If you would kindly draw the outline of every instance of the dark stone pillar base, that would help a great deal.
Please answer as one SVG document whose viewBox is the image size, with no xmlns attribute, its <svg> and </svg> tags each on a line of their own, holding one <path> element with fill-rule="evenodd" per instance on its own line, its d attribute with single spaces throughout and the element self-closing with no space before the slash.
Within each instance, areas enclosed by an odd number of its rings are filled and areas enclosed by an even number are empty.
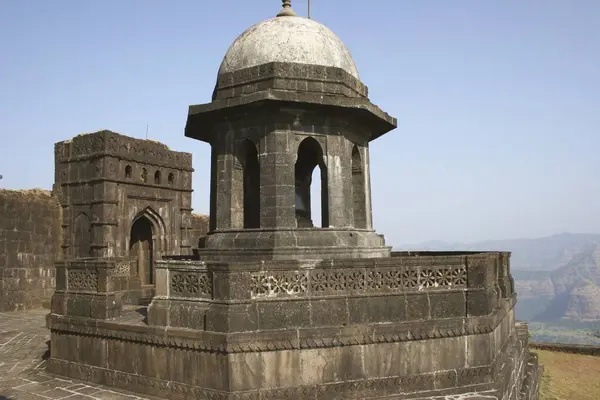
<svg viewBox="0 0 600 400">
<path fill-rule="evenodd" d="M 363 230 L 351 228 L 302 228 L 300 229 L 260 229 L 232 230 L 212 232 L 207 235 L 204 248 L 199 250 L 197 254 L 200 260 L 215 261 L 251 261 L 274 260 L 331 259 L 382 258 L 390 257 L 391 247 L 386 246 L 384 237 L 371 230 Z"/>
</svg>

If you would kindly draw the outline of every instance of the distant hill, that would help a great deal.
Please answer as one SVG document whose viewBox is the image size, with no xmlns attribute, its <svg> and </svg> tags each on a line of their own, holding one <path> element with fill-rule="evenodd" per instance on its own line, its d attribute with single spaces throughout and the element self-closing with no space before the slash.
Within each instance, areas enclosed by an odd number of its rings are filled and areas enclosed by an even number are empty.
<svg viewBox="0 0 600 400">
<path fill-rule="evenodd" d="M 600 320 L 600 241 L 589 244 L 572 258 L 566 265 L 552 272 L 549 279 L 552 284 L 554 295 L 544 311 L 533 319 L 541 321 L 549 321 L 564 318 L 571 318 L 579 320 Z M 548 278 L 542 278 L 541 282 L 548 282 Z"/>
<path fill-rule="evenodd" d="M 511 271 L 515 281 L 515 288 L 518 295 L 517 318 L 532 321 L 546 322 L 571 320 L 575 322 L 600 320 L 600 234 L 574 234 L 564 233 L 547 237 L 532 239 L 497 240 L 474 243 L 450 243 L 439 241 L 434 241 L 413 245 L 402 246 L 402 250 L 438 250 L 445 251 L 468 250 L 496 250 L 511 251 Z"/>
<path fill-rule="evenodd" d="M 511 267 L 513 271 L 519 270 L 538 271 L 552 271 L 565 265 L 577 254 L 585 250 L 587 245 L 600 242 L 600 234 L 580 234 L 562 233 L 551 236 L 531 239 L 520 239 L 494 240 L 471 243 L 452 243 L 441 241 L 431 241 L 413 245 L 402 245 L 397 250 L 434 250 L 443 251 L 476 250 L 511 251 Z"/>
</svg>

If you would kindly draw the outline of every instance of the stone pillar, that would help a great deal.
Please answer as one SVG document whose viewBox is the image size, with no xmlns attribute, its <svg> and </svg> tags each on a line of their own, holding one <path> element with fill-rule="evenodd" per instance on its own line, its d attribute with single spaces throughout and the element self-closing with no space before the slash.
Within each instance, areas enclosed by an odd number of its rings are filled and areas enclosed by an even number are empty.
<svg viewBox="0 0 600 400">
<path fill-rule="evenodd" d="M 191 235 L 192 230 L 191 215 L 192 211 L 191 200 L 191 192 L 180 193 L 180 200 L 181 222 L 180 229 L 181 251 L 182 255 L 192 255 L 192 248 L 194 244 Z"/>
<path fill-rule="evenodd" d="M 217 230 L 231 229 L 235 225 L 234 221 L 236 212 L 235 205 L 232 201 L 233 189 L 234 191 L 233 183 L 234 179 L 233 174 L 234 170 L 235 156 L 231 154 L 225 154 L 219 151 L 216 156 L 216 161 L 215 165 L 216 171 L 216 216 L 215 221 Z"/>
<path fill-rule="evenodd" d="M 329 225 L 335 227 L 345 227 L 350 226 L 352 211 L 352 206 L 346 201 L 352 198 L 351 179 L 351 161 L 347 147 L 347 140 L 342 136 L 328 136 L 328 141 L 326 158 L 327 166 L 329 206 Z"/>
<path fill-rule="evenodd" d="M 233 163 L 231 170 L 231 181 L 230 179 L 231 191 L 230 199 L 231 207 L 231 223 L 230 228 L 237 229 L 243 229 L 244 225 L 244 183 L 243 185 L 244 173 L 243 166 L 240 161 L 239 156 L 236 152 L 231 162 Z"/>
<path fill-rule="evenodd" d="M 296 228 L 295 211 L 295 177 L 294 173 L 295 159 L 295 154 L 290 151 L 290 131 L 272 131 L 261 140 L 259 148 L 261 209 L 260 228 Z"/>
<path fill-rule="evenodd" d="M 209 203 L 209 232 L 216 230 L 217 208 L 217 187 L 218 173 L 217 175 L 218 156 L 214 144 L 211 144 L 211 153 L 210 176 Z"/>
<path fill-rule="evenodd" d="M 370 164 L 370 160 L 369 149 L 368 144 L 365 144 L 364 149 L 361 155 L 362 157 L 362 164 L 364 173 L 365 187 L 366 192 L 365 195 L 365 207 L 366 229 L 373 229 L 372 213 L 371 192 L 371 185 Z"/>
<path fill-rule="evenodd" d="M 94 257 L 122 257 L 122 246 L 118 246 L 116 238 L 120 238 L 118 218 L 119 200 L 118 196 L 117 183 L 108 181 L 103 181 L 95 184 L 93 197 L 96 201 L 92 205 L 92 230 L 91 235 L 92 241 L 91 246 Z"/>
</svg>

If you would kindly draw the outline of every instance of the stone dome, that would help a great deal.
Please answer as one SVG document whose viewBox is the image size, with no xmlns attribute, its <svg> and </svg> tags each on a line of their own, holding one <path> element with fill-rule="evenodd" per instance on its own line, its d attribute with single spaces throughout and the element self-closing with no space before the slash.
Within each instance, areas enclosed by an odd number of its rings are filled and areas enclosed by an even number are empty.
<svg viewBox="0 0 600 400">
<path fill-rule="evenodd" d="M 249 28 L 238 37 L 229 48 L 220 66 L 219 75 L 271 62 L 285 62 L 316 65 L 341 68 L 354 77 L 359 78 L 358 71 L 349 51 L 339 37 L 325 26 L 310 19 L 293 15 L 278 16 L 261 22 Z"/>
</svg>

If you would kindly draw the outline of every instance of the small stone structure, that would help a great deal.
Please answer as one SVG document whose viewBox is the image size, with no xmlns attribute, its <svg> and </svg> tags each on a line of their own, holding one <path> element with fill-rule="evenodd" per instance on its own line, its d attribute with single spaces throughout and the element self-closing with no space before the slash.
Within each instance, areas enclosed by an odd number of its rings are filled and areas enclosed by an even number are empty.
<svg viewBox="0 0 600 400">
<path fill-rule="evenodd" d="M 154 294 L 154 263 L 164 255 L 191 255 L 208 229 L 208 216 L 191 214 L 191 154 L 171 151 L 163 144 L 152 141 L 135 139 L 109 131 L 81 135 L 55 145 L 55 183 L 53 192 L 42 190 L 0 190 L 0 312 L 43 307 L 49 308 L 57 283 L 60 292 L 54 299 L 54 306 L 68 313 L 87 316 L 104 315 L 108 317 L 119 313 L 121 304 L 149 303 Z M 111 312 L 97 295 L 92 303 L 64 292 L 67 269 L 83 291 L 95 288 L 97 271 L 108 260 L 117 265 L 117 297 L 104 299 L 116 303 Z"/>
<path fill-rule="evenodd" d="M 61 249 L 64 262 L 57 264 L 57 290 L 61 293 L 54 296 L 53 311 L 66 312 L 73 287 L 67 288 L 67 274 L 78 277 L 79 291 L 96 290 L 96 276 L 102 268 L 89 266 L 97 260 L 116 262 L 117 274 L 126 278 L 120 278 L 116 292 L 124 291 L 124 297 L 116 296 L 126 302 L 135 302 L 145 298 L 149 301 L 154 294 L 154 261 L 165 255 L 192 254 L 191 223 L 191 185 L 192 163 L 191 154 L 171 151 L 166 146 L 156 142 L 129 138 L 109 131 L 102 131 L 92 134 L 80 135 L 69 141 L 55 144 L 56 182 L 54 190 L 62 206 L 63 239 Z M 80 295 L 74 295 L 83 308 L 73 305 L 73 312 L 81 316 L 95 316 L 94 306 L 90 309 Z M 117 301 L 112 310 L 99 306 L 107 317 L 117 316 L 120 307 Z M 110 295 L 105 300 L 111 303 L 115 301 Z"/>
<path fill-rule="evenodd" d="M 121 151 L 121 138 L 114 143 L 114 157 L 100 156 L 99 207 L 98 228 L 94 227 L 92 258 L 79 258 L 57 265 L 57 290 L 47 322 L 51 332 L 51 357 L 46 365 L 53 373 L 171 399 L 524 399 L 537 399 L 539 372 L 537 360 L 527 349 L 527 325 L 514 322 L 515 292 L 509 266 L 509 252 L 436 252 L 394 253 L 372 226 L 368 143 L 396 127 L 396 120 L 371 103 L 350 54 L 340 40 L 322 24 L 294 15 L 288 0 L 279 15 L 244 32 L 230 48 L 220 68 L 212 103 L 190 106 L 185 135 L 212 145 L 209 233 L 194 255 L 164 256 L 155 262 L 156 295 L 140 318 L 119 317 L 132 265 L 120 261 L 128 241 L 114 242 L 126 232 L 109 225 L 118 211 L 130 218 L 144 211 L 111 185 L 116 180 L 127 186 L 128 151 Z M 310 188 L 313 183 L 321 186 L 322 221 L 317 228 L 312 217 Z M 181 214 L 171 220 L 171 229 L 190 230 L 190 223 L 178 223 Z M 74 224 L 76 202 L 72 193 L 73 206 L 65 223 Z M 78 181 L 70 193 L 92 189 Z M 316 167 L 321 171 L 320 183 L 311 182 Z M 161 213 L 156 209 L 147 217 L 151 223 Z M 73 161 L 73 144 L 70 158 L 56 163 L 64 166 Z M 136 164 L 132 177 L 143 174 Z M 178 175 L 191 172 L 179 165 Z M 97 147 L 110 146 L 110 138 Z M 182 183 L 182 197 L 188 187 Z"/>
</svg>

